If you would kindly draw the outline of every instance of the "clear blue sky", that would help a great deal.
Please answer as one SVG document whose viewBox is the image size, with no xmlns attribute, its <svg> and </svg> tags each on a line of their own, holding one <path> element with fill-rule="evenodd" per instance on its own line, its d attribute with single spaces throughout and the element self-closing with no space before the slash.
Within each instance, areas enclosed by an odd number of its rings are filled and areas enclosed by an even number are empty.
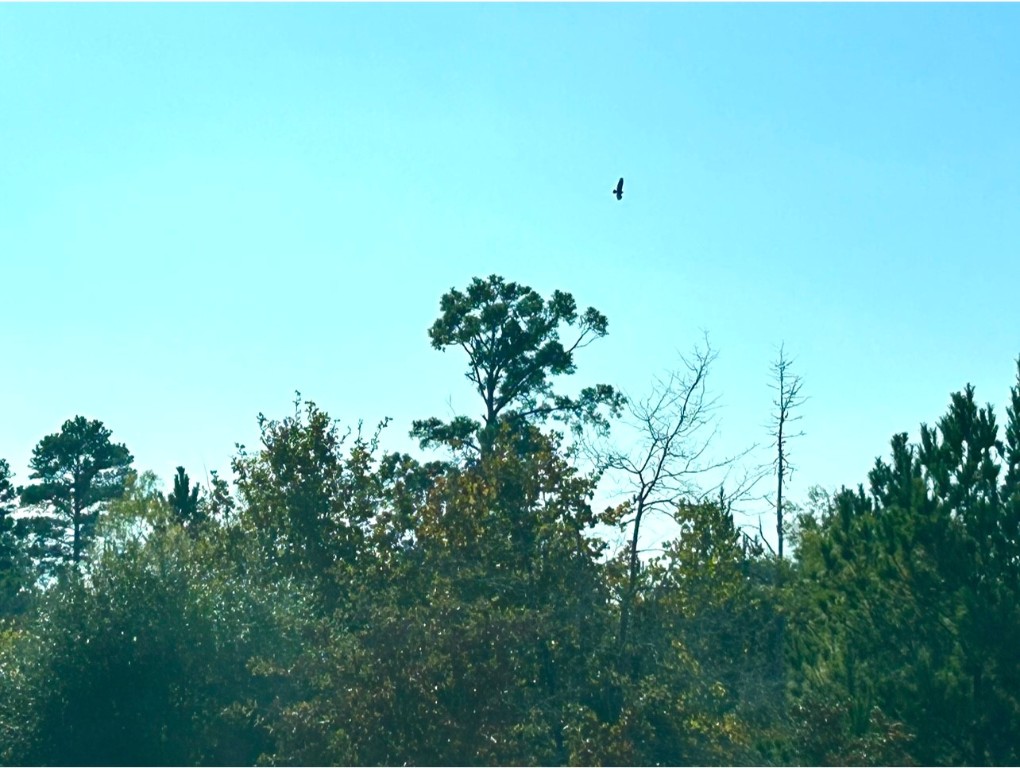
<svg viewBox="0 0 1020 768">
<path fill-rule="evenodd" d="M 860 483 L 893 434 L 941 417 L 951 392 L 970 382 L 1002 411 L 1020 352 L 1020 5 L 92 5 L 0 5 L 0 249 L 4 367 L 0 382 L 0 450 L 24 484 L 32 446 L 76 413 L 101 420 L 135 453 L 137 466 L 170 478 L 175 466 L 227 470 L 236 443 L 257 444 L 256 415 L 288 416 L 296 389 L 347 423 L 394 417 L 385 445 L 407 450 L 410 420 L 474 408 L 458 354 L 432 351 L 426 333 L 445 290 L 495 272 L 547 293 L 558 287 L 608 315 L 611 335 L 579 356 L 578 384 L 606 381 L 638 394 L 707 331 L 720 354 L 711 382 L 723 405 L 719 453 L 767 440 L 769 363 L 784 340 L 807 393 L 792 491 Z M 620 175 L 627 179 L 622 203 L 609 194 Z"/>
</svg>

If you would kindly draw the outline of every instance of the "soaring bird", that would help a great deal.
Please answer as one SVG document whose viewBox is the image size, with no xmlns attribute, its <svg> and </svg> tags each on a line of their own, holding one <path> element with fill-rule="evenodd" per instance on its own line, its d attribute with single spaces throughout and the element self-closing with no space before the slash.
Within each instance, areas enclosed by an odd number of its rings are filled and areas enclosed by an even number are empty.
<svg viewBox="0 0 1020 768">
<path fill-rule="evenodd" d="M 621 177 L 618 182 L 617 187 L 611 192 L 616 196 L 617 200 L 621 200 L 623 195 L 623 187 L 624 179 Z"/>
</svg>

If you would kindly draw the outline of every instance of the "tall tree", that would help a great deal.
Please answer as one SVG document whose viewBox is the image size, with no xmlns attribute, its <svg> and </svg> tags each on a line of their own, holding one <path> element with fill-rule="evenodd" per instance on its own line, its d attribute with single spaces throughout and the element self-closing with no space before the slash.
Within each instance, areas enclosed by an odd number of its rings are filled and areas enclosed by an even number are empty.
<svg viewBox="0 0 1020 768">
<path fill-rule="evenodd" d="M 133 458 L 125 445 L 111 442 L 111 431 L 99 421 L 78 416 L 65 422 L 60 432 L 46 436 L 35 447 L 29 466 L 32 471 L 29 477 L 37 482 L 24 488 L 21 493 L 22 504 L 38 507 L 31 523 L 37 546 L 36 556 L 55 565 L 80 563 L 104 503 L 121 495 Z"/>
<path fill-rule="evenodd" d="M 0 617 L 17 612 L 23 604 L 22 594 L 29 581 L 23 528 L 13 516 L 16 510 L 17 492 L 11 481 L 12 475 L 7 461 L 0 458 Z"/>
<path fill-rule="evenodd" d="M 637 435 L 629 450 L 605 449 L 590 440 L 588 447 L 597 466 L 622 479 L 633 492 L 625 504 L 616 510 L 621 527 L 630 531 L 626 556 L 626 579 L 620 602 L 619 646 L 622 654 L 626 647 L 630 611 L 636 595 L 640 565 L 639 543 L 644 520 L 649 514 L 664 513 L 675 516 L 679 503 L 706 498 L 716 489 L 702 487 L 702 478 L 713 471 L 731 467 L 739 456 L 712 459 L 706 456 L 710 442 L 717 429 L 714 413 L 716 402 L 708 396 L 707 384 L 710 368 L 717 355 L 706 337 L 703 347 L 695 347 L 691 355 L 681 358 L 681 367 L 670 372 L 667 378 L 657 380 L 650 395 L 640 400 L 629 399 L 625 407 L 624 421 Z M 739 497 L 754 480 L 746 476 L 734 493 Z"/>
<path fill-rule="evenodd" d="M 551 417 L 577 426 L 588 424 L 604 428 L 608 423 L 599 409 L 604 406 L 618 414 L 624 399 L 609 384 L 584 388 L 576 398 L 553 392 L 552 377 L 575 373 L 574 352 L 607 335 L 608 320 L 592 306 L 579 315 L 574 297 L 558 290 L 546 301 L 533 289 L 492 274 L 487 280 L 474 278 L 465 293 L 453 288 L 441 298 L 441 315 L 428 331 L 435 350 L 458 346 L 467 353 L 469 365 L 465 375 L 483 401 L 484 410 L 481 423 L 467 417 L 458 417 L 445 424 L 437 418 L 414 422 L 412 436 L 419 438 L 424 446 L 443 443 L 458 449 L 467 446 L 483 452 L 491 445 L 501 421 L 519 425 L 538 424 Z M 573 340 L 565 344 L 560 339 L 561 324 L 577 329 Z"/>
<path fill-rule="evenodd" d="M 779 559 L 783 557 L 785 537 L 783 495 L 785 482 L 792 474 L 795 468 L 790 462 L 788 442 L 792 438 L 803 436 L 803 432 L 791 432 L 791 424 L 802 417 L 793 413 L 807 399 L 801 395 L 802 379 L 790 370 L 792 361 L 785 356 L 784 346 L 781 344 L 777 360 L 771 366 L 774 379 L 770 386 L 776 391 L 776 398 L 773 402 L 775 410 L 772 416 L 772 430 L 777 454 L 774 463 L 777 478 L 776 509 L 778 552 Z"/>
</svg>

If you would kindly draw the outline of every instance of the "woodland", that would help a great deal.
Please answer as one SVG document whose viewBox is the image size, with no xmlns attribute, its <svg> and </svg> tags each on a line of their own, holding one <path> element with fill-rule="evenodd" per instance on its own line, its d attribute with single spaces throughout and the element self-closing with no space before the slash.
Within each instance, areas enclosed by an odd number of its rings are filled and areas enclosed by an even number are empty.
<svg viewBox="0 0 1020 768">
<path fill-rule="evenodd" d="M 445 293 L 429 336 L 433 347 L 461 357 L 478 403 L 477 414 L 414 422 L 422 456 L 384 450 L 385 427 L 346 426 L 298 395 L 292 415 L 271 419 L 259 414 L 260 445 L 234 455 L 231 475 L 197 483 L 182 466 L 165 495 L 156 474 L 136 471 L 132 454 L 102 422 L 76 415 L 36 444 L 22 484 L 0 458 L 0 764 L 21 765 L 1020 765 L 1020 359 L 1002 427 L 969 385 L 949 396 L 947 410 L 913 442 L 897 433 L 862 485 L 829 491 L 815 487 L 800 504 L 783 499 L 801 382 L 782 355 L 775 366 L 775 461 L 766 475 L 724 485 L 708 483 L 710 346 L 699 348 L 645 400 L 630 401 L 610 384 L 586 384 L 566 395 L 580 362 L 608 332 L 608 318 L 559 291 L 548 296 L 493 275 Z M 779 547 L 737 523 L 733 506 L 766 484 Z M 678 534 L 652 552 L 641 551 L 641 530 L 653 516 L 668 517 Z M 599 509 L 594 492 L 607 472 L 631 488 L 624 502 Z M 626 451 L 614 446 L 612 429 L 625 419 L 642 435 Z"/>
</svg>

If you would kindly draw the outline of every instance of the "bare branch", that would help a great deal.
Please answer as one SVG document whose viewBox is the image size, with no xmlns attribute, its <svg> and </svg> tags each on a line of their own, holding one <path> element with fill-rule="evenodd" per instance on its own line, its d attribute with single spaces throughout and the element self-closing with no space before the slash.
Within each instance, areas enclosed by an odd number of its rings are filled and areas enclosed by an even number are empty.
<svg viewBox="0 0 1020 768">
<path fill-rule="evenodd" d="M 790 435 L 789 424 L 800 419 L 800 415 L 793 415 L 793 411 L 806 402 L 807 398 L 801 394 L 802 380 L 800 376 L 792 373 L 789 369 L 793 361 L 785 356 L 784 346 L 780 345 L 778 359 L 770 366 L 775 381 L 769 385 L 777 394 L 773 404 L 777 410 L 772 414 L 771 428 L 774 439 L 773 446 L 776 450 L 776 457 L 772 464 L 777 477 L 777 490 L 775 504 L 777 521 L 778 555 L 782 559 L 784 549 L 783 498 L 784 482 L 796 470 L 789 459 L 788 440 L 805 435 L 802 431 Z"/>
<path fill-rule="evenodd" d="M 696 346 L 690 356 L 681 356 L 681 365 L 666 376 L 656 378 L 651 392 L 642 399 L 629 399 L 623 423 L 639 435 L 630 451 L 604 448 L 589 441 L 585 446 L 586 452 L 600 470 L 621 474 L 631 490 L 631 510 L 620 519 L 621 528 L 630 532 L 628 549 L 629 576 L 621 610 L 619 641 L 622 650 L 626 643 L 630 605 L 634 598 L 640 564 L 639 555 L 649 549 L 639 547 L 641 524 L 648 514 L 664 514 L 671 517 L 680 504 L 691 498 L 706 499 L 703 481 L 708 474 L 729 468 L 751 451 L 753 447 L 735 456 L 713 459 L 709 458 L 710 445 L 719 432 L 716 414 L 718 400 L 708 395 L 707 381 L 710 368 L 717 356 L 706 335 L 703 346 Z M 746 472 L 738 490 L 742 498 L 758 479 L 749 480 Z M 712 490 L 725 499 L 720 484 Z"/>
</svg>

